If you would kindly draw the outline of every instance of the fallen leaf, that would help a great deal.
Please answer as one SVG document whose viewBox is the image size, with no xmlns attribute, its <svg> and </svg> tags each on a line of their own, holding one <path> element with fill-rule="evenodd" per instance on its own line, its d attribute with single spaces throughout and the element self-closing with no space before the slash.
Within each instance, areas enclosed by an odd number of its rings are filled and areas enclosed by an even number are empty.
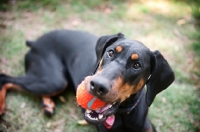
<svg viewBox="0 0 200 132">
<path fill-rule="evenodd" d="M 79 120 L 78 119 L 77 124 L 82 125 L 88 125 L 88 123 L 83 119 L 84 120 Z"/>
<path fill-rule="evenodd" d="M 66 101 L 64 97 L 63 96 L 59 96 L 59 100 L 64 103 L 66 103 Z"/>
<path fill-rule="evenodd" d="M 24 108 L 26 105 L 26 103 L 24 101 L 20 106 L 20 108 Z"/>
</svg>

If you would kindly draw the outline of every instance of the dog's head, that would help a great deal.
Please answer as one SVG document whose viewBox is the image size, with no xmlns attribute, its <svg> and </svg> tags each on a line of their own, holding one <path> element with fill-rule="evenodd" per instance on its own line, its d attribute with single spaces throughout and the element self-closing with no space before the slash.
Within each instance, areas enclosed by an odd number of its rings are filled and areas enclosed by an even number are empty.
<svg viewBox="0 0 200 132">
<path fill-rule="evenodd" d="M 167 62 L 163 57 L 159 51 L 151 51 L 140 42 L 132 40 L 126 39 L 123 34 L 119 33 L 114 35 L 100 37 L 97 43 L 96 47 L 97 61 L 97 66 L 94 75 L 85 78 L 86 89 L 93 95 L 97 97 L 108 104 L 96 111 L 86 110 L 85 115 L 85 119 L 90 123 L 100 123 L 106 120 L 108 116 L 116 112 L 117 109 L 120 104 L 132 95 L 135 94 L 145 86 L 143 85 L 147 85 L 146 102 L 149 107 L 157 94 L 168 87 L 172 83 L 174 79 L 174 74 L 172 70 Z"/>
</svg>

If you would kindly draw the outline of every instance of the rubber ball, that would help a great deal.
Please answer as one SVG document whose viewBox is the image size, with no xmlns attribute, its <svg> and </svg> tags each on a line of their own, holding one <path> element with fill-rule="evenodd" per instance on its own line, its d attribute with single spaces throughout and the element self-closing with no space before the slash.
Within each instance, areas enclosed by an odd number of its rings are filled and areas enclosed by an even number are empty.
<svg viewBox="0 0 200 132">
<path fill-rule="evenodd" d="M 86 89 L 84 81 L 78 86 L 76 94 L 76 98 L 78 105 L 79 105 L 83 108 L 85 109 L 96 110 L 104 106 L 106 103 L 102 101 L 96 97 L 90 94 Z"/>
</svg>

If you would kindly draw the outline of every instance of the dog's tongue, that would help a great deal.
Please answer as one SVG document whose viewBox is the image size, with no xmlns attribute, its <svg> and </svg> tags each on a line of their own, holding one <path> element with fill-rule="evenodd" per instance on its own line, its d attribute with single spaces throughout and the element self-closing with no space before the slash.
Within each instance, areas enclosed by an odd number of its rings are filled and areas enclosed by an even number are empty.
<svg viewBox="0 0 200 132">
<path fill-rule="evenodd" d="M 106 123 L 111 126 L 114 124 L 115 116 L 114 115 L 110 115 L 106 120 Z"/>
<path fill-rule="evenodd" d="M 114 115 L 110 115 L 106 120 L 104 123 L 104 126 L 108 129 L 110 129 L 113 125 L 115 120 L 115 116 Z"/>
</svg>

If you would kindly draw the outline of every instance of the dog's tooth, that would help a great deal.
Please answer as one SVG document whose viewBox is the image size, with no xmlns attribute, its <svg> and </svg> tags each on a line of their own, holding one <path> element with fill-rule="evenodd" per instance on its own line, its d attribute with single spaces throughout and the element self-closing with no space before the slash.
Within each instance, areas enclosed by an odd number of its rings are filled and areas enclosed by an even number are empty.
<svg viewBox="0 0 200 132">
<path fill-rule="evenodd" d="M 109 108 L 113 107 L 111 106 L 113 105 L 109 105 Z"/>
<path fill-rule="evenodd" d="M 103 118 L 103 115 L 101 114 L 99 114 L 98 118 L 101 119 Z"/>
<path fill-rule="evenodd" d="M 91 113 L 91 110 L 87 109 L 86 112 L 86 113 L 90 114 L 88 113 Z"/>
<path fill-rule="evenodd" d="M 94 119 L 90 116 L 88 117 L 92 120 Z"/>
<path fill-rule="evenodd" d="M 117 103 L 115 102 L 113 103 L 111 104 L 114 105 Z"/>
<path fill-rule="evenodd" d="M 90 118 L 91 118 L 90 114 L 87 114 L 87 117 Z"/>
</svg>

